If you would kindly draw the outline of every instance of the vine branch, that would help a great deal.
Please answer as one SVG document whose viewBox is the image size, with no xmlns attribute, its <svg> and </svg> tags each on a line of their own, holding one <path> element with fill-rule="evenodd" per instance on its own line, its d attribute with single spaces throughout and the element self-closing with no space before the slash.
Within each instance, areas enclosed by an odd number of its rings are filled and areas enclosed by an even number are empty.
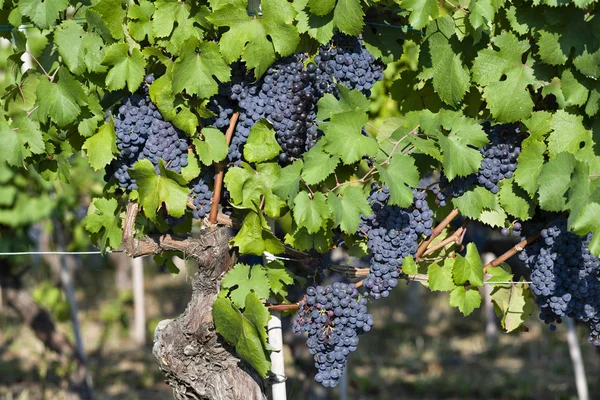
<svg viewBox="0 0 600 400">
<path fill-rule="evenodd" d="M 515 246 L 498 257 L 486 265 L 485 264 L 483 271 L 484 275 L 490 267 L 496 267 L 510 258 L 514 255 L 520 252 L 528 245 L 534 242 L 541 237 L 541 231 L 536 234 L 529 237 L 515 245 Z"/>
<path fill-rule="evenodd" d="M 219 162 L 216 166 L 215 182 L 214 187 L 212 202 L 209 217 L 209 222 L 213 224 L 217 223 L 218 206 L 220 202 L 224 176 L 225 164 L 224 162 Z M 239 112 L 235 112 L 231 117 L 229 126 L 226 132 L 226 142 L 228 147 L 229 147 L 231 140 L 235 127 L 237 121 L 239 116 Z"/>
<path fill-rule="evenodd" d="M 464 234 L 467 228 L 461 227 L 455 231 L 451 236 L 431 247 L 426 250 L 423 254 L 424 257 L 440 249 L 453 242 L 458 245 L 462 242 L 462 238 L 464 238 Z"/>
<path fill-rule="evenodd" d="M 429 238 L 423 242 L 421 244 L 418 249 L 415 257 L 416 261 L 421 261 L 423 254 L 431 243 L 444 229 L 450 222 L 460 214 L 460 211 L 457 209 L 453 209 L 446 217 L 443 221 L 434 228 Z"/>
</svg>

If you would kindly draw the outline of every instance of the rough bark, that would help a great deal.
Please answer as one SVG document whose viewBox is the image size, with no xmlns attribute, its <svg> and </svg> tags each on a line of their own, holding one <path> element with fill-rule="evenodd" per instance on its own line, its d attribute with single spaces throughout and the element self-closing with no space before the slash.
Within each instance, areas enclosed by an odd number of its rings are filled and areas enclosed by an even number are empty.
<svg viewBox="0 0 600 400">
<path fill-rule="evenodd" d="M 52 318 L 48 312 L 37 304 L 29 292 L 22 288 L 18 278 L 13 277 L 3 274 L 0 278 L 0 282 L 3 287 L 7 305 L 13 309 L 33 331 L 38 339 L 50 350 L 58 354 L 62 358 L 66 360 L 74 360 L 77 366 L 75 370 L 69 377 L 69 390 L 77 394 L 80 399 L 92 399 L 91 383 L 87 381 L 88 377 L 87 368 L 85 364 L 79 357 L 75 348 L 64 334 L 57 330 Z"/>
<path fill-rule="evenodd" d="M 166 377 L 166 381 L 173 387 L 173 391 L 175 399 L 232 400 L 266 400 L 264 382 L 249 365 L 239 358 L 225 342 L 215 332 L 212 316 L 212 305 L 218 293 L 222 276 L 235 263 L 235 258 L 230 249 L 228 243 L 232 236 L 230 229 L 222 226 L 204 227 L 198 237 L 190 237 L 180 238 L 169 235 L 159 235 L 135 238 L 133 227 L 138 206 L 134 203 L 129 204 L 124 230 L 124 243 L 128 256 L 135 257 L 157 253 L 168 250 L 177 250 L 196 260 L 199 266 L 198 271 L 192 280 L 192 296 L 185 311 L 177 319 L 160 321 L 155 331 L 153 353 Z"/>
</svg>

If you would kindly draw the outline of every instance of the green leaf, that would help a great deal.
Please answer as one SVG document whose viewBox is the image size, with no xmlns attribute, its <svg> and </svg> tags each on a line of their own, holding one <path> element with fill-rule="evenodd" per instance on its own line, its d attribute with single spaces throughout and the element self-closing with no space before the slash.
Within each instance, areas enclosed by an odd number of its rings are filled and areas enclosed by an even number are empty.
<svg viewBox="0 0 600 400">
<path fill-rule="evenodd" d="M 495 12 L 491 0 L 471 0 L 468 8 L 470 12 L 469 17 L 469 21 L 474 29 L 477 29 L 483 25 L 493 21 L 494 16 Z"/>
<path fill-rule="evenodd" d="M 266 264 L 266 273 L 269 280 L 269 284 L 272 292 L 276 295 L 280 295 L 286 298 L 288 293 L 286 286 L 294 284 L 294 279 L 292 274 L 284 265 L 282 261 L 276 259 Z"/>
<path fill-rule="evenodd" d="M 499 198 L 499 202 L 503 209 L 509 214 L 523 221 L 530 219 L 534 214 L 535 209 L 534 205 L 525 191 L 516 185 L 513 178 L 510 179 L 506 179 L 500 183 Z"/>
<path fill-rule="evenodd" d="M 429 287 L 431 291 L 452 291 L 457 287 L 454 283 L 452 274 L 454 265 L 454 260 L 450 258 L 445 258 L 443 266 L 439 266 L 436 262 L 428 266 L 428 277 Z"/>
<path fill-rule="evenodd" d="M 569 69 L 565 69 L 561 77 L 560 83 L 562 92 L 564 96 L 567 106 L 582 106 L 587 101 L 589 92 L 587 88 L 577 80 L 573 74 Z"/>
<path fill-rule="evenodd" d="M 135 164 L 133 170 L 130 170 L 130 176 L 135 179 L 139 188 L 140 203 L 144 209 L 144 214 L 153 221 L 156 221 L 156 212 L 164 203 L 168 214 L 176 218 L 182 217 L 185 212 L 188 196 L 188 190 L 185 180 L 175 172 L 166 169 L 163 158 L 159 159 L 159 170 L 160 174 L 157 174 L 151 162 L 146 159 L 142 159 Z"/>
<path fill-rule="evenodd" d="M 235 61 L 241 56 L 250 70 L 254 68 L 256 77 L 260 77 L 276 59 L 276 53 L 283 57 L 294 53 L 299 42 L 299 34 L 293 22 L 296 13 L 292 5 L 284 0 L 261 0 L 263 15 L 259 18 L 247 15 L 247 5 L 245 0 L 232 0 L 228 2 L 220 2 L 213 8 L 213 12 L 207 19 L 217 27 L 226 27 L 230 29 L 222 35 L 219 42 L 221 53 L 228 63 Z"/>
<path fill-rule="evenodd" d="M 410 255 L 404 258 L 402 265 L 402 271 L 404 274 L 411 275 L 416 275 L 419 273 L 417 264 L 416 263 L 412 255 Z"/>
<path fill-rule="evenodd" d="M 142 0 L 137 4 L 130 4 L 128 8 L 128 18 L 131 20 L 128 24 L 131 35 L 136 41 L 141 42 L 147 37 L 150 44 L 154 44 L 154 37 L 152 29 L 153 28 L 152 19 L 155 9 L 154 4 L 146 0 Z"/>
<path fill-rule="evenodd" d="M 264 312 L 258 312 L 257 308 L 258 304 L 249 296 L 249 301 L 252 305 L 249 318 L 240 312 L 229 299 L 223 298 L 217 298 L 212 307 L 212 313 L 217 333 L 223 336 L 228 343 L 235 347 L 236 353 L 251 365 L 263 378 L 266 377 L 271 365 L 269 358 L 265 351 L 261 332 L 264 327 Z M 254 324 L 261 325 L 259 328 Z"/>
<path fill-rule="evenodd" d="M 53 25 L 60 16 L 60 15 L 69 5 L 68 0 L 53 0 L 49 1 L 39 0 L 19 0 L 18 3 L 19 10 L 22 16 L 27 17 L 40 28 L 48 28 Z"/>
<path fill-rule="evenodd" d="M 401 7 L 411 11 L 409 18 L 409 22 L 412 27 L 416 29 L 421 29 L 427 25 L 431 16 L 434 20 L 439 15 L 438 2 L 435 0 L 402 0 L 400 4 Z"/>
<path fill-rule="evenodd" d="M 284 200 L 288 200 L 292 201 L 296 196 L 299 190 L 300 175 L 303 168 L 303 164 L 302 160 L 296 160 L 291 164 L 281 169 L 279 179 L 274 184 L 271 191 Z"/>
<path fill-rule="evenodd" d="M 112 123 L 105 123 L 100 128 L 96 134 L 86 139 L 86 140 L 81 148 L 87 151 L 88 160 L 92 168 L 97 171 L 104 168 L 110 161 L 114 159 L 118 151 L 116 144 L 116 134 Z"/>
<path fill-rule="evenodd" d="M 0 162 L 8 162 L 8 164 L 19 167 L 23 166 L 24 160 L 33 153 L 40 154 L 45 151 L 45 146 L 39 126 L 34 122 L 24 117 L 17 122 L 17 127 L 13 129 L 3 121 L 0 121 L 0 154 Z"/>
<path fill-rule="evenodd" d="M 536 80 L 531 66 L 522 62 L 522 55 L 531 47 L 527 41 L 519 41 L 512 32 L 505 32 L 493 38 L 492 43 L 500 50 L 484 49 L 479 52 L 473 63 L 473 81 L 484 87 L 483 95 L 494 118 L 501 122 L 512 122 L 527 118 L 531 113 L 534 105 L 528 90 L 529 85 L 536 85 Z"/>
<path fill-rule="evenodd" d="M 342 231 L 352 234 L 356 232 L 360 223 L 360 214 L 367 216 L 373 214 L 370 205 L 361 189 L 357 187 L 352 186 L 347 188 L 344 192 L 338 195 L 330 191 L 327 200 L 336 225 L 339 225 Z"/>
<path fill-rule="evenodd" d="M 485 276 L 486 280 L 485 283 L 493 285 L 496 287 L 499 285 L 506 287 L 509 287 L 514 275 L 508 271 L 503 268 L 511 268 L 506 264 L 501 264 L 501 267 L 494 267 L 488 269 Z"/>
<path fill-rule="evenodd" d="M 282 149 L 276 139 L 274 130 L 269 122 L 265 119 L 261 118 L 252 127 L 246 143 L 243 150 L 244 158 L 250 162 L 262 162 L 270 160 L 278 156 Z M 225 151 L 225 156 L 227 152 Z"/>
<path fill-rule="evenodd" d="M 293 5 L 297 12 L 296 20 L 297 22 L 297 27 L 300 33 L 307 33 L 312 38 L 316 40 L 320 43 L 327 43 L 332 39 L 334 27 L 333 14 L 330 14 L 326 16 L 319 16 L 312 14 L 307 11 L 307 0 L 294 0 Z"/>
<path fill-rule="evenodd" d="M 293 214 L 294 220 L 299 227 L 305 227 L 309 233 L 316 233 L 325 225 L 325 221 L 330 218 L 331 214 L 325 198 L 324 193 L 316 192 L 311 200 L 307 192 L 300 192 L 294 200 L 294 205 Z"/>
<path fill-rule="evenodd" d="M 460 210 L 461 214 L 468 218 L 479 219 L 484 209 L 488 209 L 492 210 L 496 208 L 496 201 L 494 195 L 483 187 L 477 187 L 467 191 L 462 195 L 452 200 L 453 205 Z"/>
<path fill-rule="evenodd" d="M 461 52 L 456 54 L 450 42 L 450 38 L 443 30 L 438 30 L 428 36 L 429 50 L 433 68 L 433 86 L 443 102 L 454 107 L 458 106 L 461 102 L 470 86 L 470 75 L 469 70 L 461 58 Z M 453 27 L 453 20 L 448 16 L 430 23 L 430 27 L 443 23 L 448 24 Z"/>
<path fill-rule="evenodd" d="M 563 110 L 558 110 L 553 115 L 550 125 L 552 129 L 548 139 L 548 149 L 551 157 L 563 152 L 568 152 L 572 154 L 577 155 L 585 145 L 590 145 L 592 141 L 592 136 L 591 131 L 586 129 L 583 125 L 583 117 L 568 113 Z"/>
<path fill-rule="evenodd" d="M 228 152 L 226 139 L 224 134 L 220 130 L 213 128 L 202 128 L 202 135 L 205 140 L 194 139 L 193 142 L 201 162 L 205 165 L 209 166 L 216 162 L 224 160 Z"/>
<path fill-rule="evenodd" d="M 526 144 L 533 140 L 537 140 L 542 141 L 547 134 L 552 130 L 551 126 L 551 122 L 553 114 L 546 111 L 536 111 L 531 114 L 531 117 L 523 121 L 522 121 L 527 127 L 531 135 L 531 139 L 524 140 L 524 144 Z"/>
<path fill-rule="evenodd" d="M 157 79 L 150 85 L 149 90 L 150 96 L 152 100 L 157 106 L 165 119 L 173 122 L 174 125 L 191 136 L 195 136 L 199 123 L 198 118 L 185 104 L 180 102 L 175 96 L 172 91 L 172 85 L 171 74 L 167 73 Z"/>
<path fill-rule="evenodd" d="M 325 94 L 318 102 L 317 120 L 324 120 L 331 118 L 333 114 L 341 113 L 347 111 L 354 111 L 358 109 L 367 112 L 370 110 L 370 102 L 363 93 L 355 89 L 351 90 L 342 85 L 338 84 L 337 88 L 339 92 L 339 99 L 329 93 Z"/>
<path fill-rule="evenodd" d="M 480 306 L 481 302 L 481 296 L 477 289 L 471 288 L 467 290 L 464 286 L 459 286 L 454 289 L 450 294 L 450 300 L 449 304 L 454 307 L 457 307 L 465 316 L 470 315 L 472 311 Z"/>
<path fill-rule="evenodd" d="M 181 174 L 188 184 L 190 182 L 201 174 L 200 162 L 199 164 L 198 159 L 195 153 L 188 149 L 188 163 L 185 167 L 181 168 Z"/>
<path fill-rule="evenodd" d="M 323 16 L 329 14 L 334 8 L 337 0 L 308 0 L 308 6 L 310 9 L 311 13 L 319 16 Z"/>
<path fill-rule="evenodd" d="M 195 94 L 202 98 L 208 98 L 218 93 L 219 82 L 223 83 L 230 80 L 230 69 L 219 52 L 217 44 L 210 42 L 203 42 L 199 43 L 194 40 L 189 40 L 183 47 L 181 51 L 181 55 L 175 63 L 173 68 L 173 90 L 175 94 L 184 92 L 184 89 L 187 94 Z"/>
<path fill-rule="evenodd" d="M 451 180 L 458 176 L 466 176 L 477 171 L 479 169 L 482 159 L 481 153 L 473 147 L 479 148 L 485 145 L 488 141 L 487 137 L 480 124 L 476 121 L 465 117 L 459 114 L 450 113 L 441 115 L 444 120 L 444 126 L 452 131 L 446 136 L 440 133 L 438 137 L 443 156 L 444 174 Z"/>
<path fill-rule="evenodd" d="M 597 215 L 600 215 L 600 204 L 594 202 L 590 202 L 583 208 L 578 217 L 571 225 L 571 229 L 578 235 L 583 236 L 591 232 L 593 233 L 589 246 L 590 251 L 596 256 L 600 256 L 600 233 L 600 220 Z"/>
<path fill-rule="evenodd" d="M 329 223 L 326 228 L 320 230 L 313 234 L 307 232 L 306 228 L 297 228 L 293 231 L 285 235 L 285 243 L 301 251 L 309 251 L 313 250 L 322 253 L 327 253 L 331 249 L 333 242 L 333 233 L 332 228 Z"/>
<path fill-rule="evenodd" d="M 454 282 L 458 285 L 462 285 L 468 282 L 470 284 L 474 286 L 483 286 L 483 267 L 480 255 L 474 243 L 469 243 L 467 246 L 466 256 L 457 255 L 453 267 L 453 272 Z"/>
<path fill-rule="evenodd" d="M 360 0 L 338 0 L 333 15 L 333 19 L 334 23 L 340 31 L 349 35 L 357 36 L 361 33 L 364 25 L 364 14 Z"/>
<path fill-rule="evenodd" d="M 284 245 L 274 236 L 263 217 L 256 213 L 251 211 L 245 217 L 241 228 L 237 235 L 232 240 L 232 244 L 239 247 L 239 251 L 243 254 L 248 254 L 261 255 L 266 251 L 272 254 L 281 254 L 284 250 Z"/>
<path fill-rule="evenodd" d="M 246 297 L 243 315 L 257 330 L 262 341 L 263 347 L 267 349 L 268 343 L 268 337 L 266 328 L 271 317 L 269 311 L 255 292 L 250 292 Z"/>
<path fill-rule="evenodd" d="M 574 169 L 575 160 L 573 155 L 568 153 L 559 153 L 555 157 L 550 159 L 543 167 L 538 179 L 539 187 L 539 203 L 541 208 L 548 211 L 563 211 L 566 207 L 566 203 L 564 195 L 568 188 L 571 180 L 571 175 Z"/>
<path fill-rule="evenodd" d="M 37 111 L 37 115 L 43 123 L 49 118 L 61 127 L 74 122 L 79 115 L 81 110 L 80 106 L 85 105 L 87 102 L 85 93 L 82 87 L 64 67 L 58 71 L 58 83 L 52 83 L 44 79 L 40 81 L 36 93 L 39 107 Z"/>
<path fill-rule="evenodd" d="M 320 128 L 325 132 L 325 136 L 326 141 L 324 146 L 325 150 L 331 154 L 339 156 L 344 164 L 351 164 L 361 159 L 366 155 L 373 155 L 377 152 L 378 146 L 376 140 L 370 137 L 367 137 L 362 134 L 362 129 L 368 120 L 368 116 L 362 111 L 357 110 L 355 111 L 349 111 L 332 115 L 330 121 L 321 123 Z"/>
<path fill-rule="evenodd" d="M 591 193 L 590 170 L 589 164 L 576 160 L 575 165 L 574 172 L 572 176 L 567 198 L 568 198 L 567 206 L 569 210 L 568 223 L 570 227 L 573 223 L 578 217 L 583 208 L 590 202 Z"/>
<path fill-rule="evenodd" d="M 320 142 L 303 155 L 304 165 L 302 171 L 302 177 L 306 183 L 310 185 L 317 184 L 323 181 L 332 174 L 333 174 L 339 162 L 339 158 L 326 153 L 323 150 L 323 143 L 321 140 Z"/>
<path fill-rule="evenodd" d="M 102 61 L 102 65 L 112 66 L 106 76 L 106 87 L 110 90 L 118 90 L 123 89 L 126 85 L 128 90 L 132 93 L 136 91 L 142 83 L 145 75 L 145 61 L 139 49 L 133 48 L 130 55 L 129 49 L 129 45 L 125 43 L 115 43 L 107 48 L 105 55 Z"/>
<path fill-rule="evenodd" d="M 99 15 L 103 25 L 105 25 L 113 38 L 118 40 L 123 38 L 123 23 L 127 12 L 122 7 L 122 0 L 100 0 L 93 5 L 88 11 L 91 11 Z M 86 13 L 86 18 L 89 21 L 88 13 Z"/>
<path fill-rule="evenodd" d="M 100 36 L 92 32 L 85 32 L 80 24 L 72 20 L 65 20 L 56 30 L 54 36 L 54 41 L 57 46 L 59 53 L 71 72 L 78 74 L 83 73 L 86 69 L 91 72 L 103 72 L 105 69 L 101 64 L 104 44 Z"/>
<path fill-rule="evenodd" d="M 233 303 L 240 308 L 244 308 L 246 297 L 252 290 L 259 298 L 266 299 L 269 297 L 270 289 L 269 281 L 265 272 L 260 265 L 251 266 L 244 264 L 236 264 L 223 278 L 222 282 L 222 287 L 230 290 L 229 295 Z"/>
<path fill-rule="evenodd" d="M 109 199 L 99 198 L 94 200 L 93 205 L 88 212 L 88 214 L 85 218 L 85 226 L 88 231 L 98 235 L 97 237 L 100 249 L 103 250 L 109 247 L 115 249 L 120 246 L 122 239 L 122 230 L 119 224 L 121 220 L 118 211 L 118 203 L 116 199 Z"/>
<path fill-rule="evenodd" d="M 413 195 L 411 187 L 417 187 L 419 183 L 419 173 L 412 157 L 398 153 L 393 155 L 388 164 L 383 166 L 377 164 L 377 169 L 380 175 L 382 182 L 386 184 L 390 191 L 390 196 L 389 203 L 403 207 L 409 207 L 413 201 Z"/>
<path fill-rule="evenodd" d="M 538 47 L 539 47 L 538 53 L 542 61 L 551 65 L 561 65 L 565 63 L 568 58 L 562 51 L 559 43 L 560 35 L 556 33 L 549 32 L 545 30 L 540 30 L 539 33 Z"/>
<path fill-rule="evenodd" d="M 482 211 L 479 220 L 484 223 L 492 227 L 501 227 L 505 226 L 507 216 L 504 210 L 498 207 L 498 208 L 491 210 L 486 210 Z"/>
<path fill-rule="evenodd" d="M 518 157 L 517 168 L 514 175 L 516 181 L 522 188 L 526 190 L 529 195 L 533 196 L 539 187 L 539 183 L 538 178 L 542 170 L 544 162 L 544 154 L 546 150 L 546 145 L 542 142 L 531 140 L 526 140 L 523 143 L 521 152 Z"/>
<path fill-rule="evenodd" d="M 534 300 L 531 292 L 522 285 L 513 285 L 506 287 L 495 287 L 491 296 L 498 314 L 502 317 L 502 326 L 507 333 L 515 330 L 521 326 L 531 315 L 534 310 Z M 522 278 L 521 282 L 525 281 Z"/>
</svg>

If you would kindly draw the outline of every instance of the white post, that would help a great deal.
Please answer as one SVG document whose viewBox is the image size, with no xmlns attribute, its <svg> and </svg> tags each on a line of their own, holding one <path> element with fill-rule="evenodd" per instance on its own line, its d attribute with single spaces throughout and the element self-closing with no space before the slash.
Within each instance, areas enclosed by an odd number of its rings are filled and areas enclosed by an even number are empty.
<svg viewBox="0 0 600 400">
<path fill-rule="evenodd" d="M 585 370 L 580 348 L 575 330 L 575 324 L 571 318 L 564 318 L 567 328 L 567 338 L 569 347 L 569 351 L 573 366 L 577 391 L 579 400 L 589 400 L 589 395 Z"/>
<path fill-rule="evenodd" d="M 271 311 L 271 317 L 267 325 L 268 341 L 272 349 L 270 356 L 271 362 L 271 371 L 273 375 L 272 386 L 272 400 L 286 400 L 287 396 L 286 391 L 286 383 L 285 366 L 283 350 L 283 342 L 281 322 L 281 313 L 277 311 Z M 275 225 L 273 220 L 269 219 L 268 224 L 272 231 L 275 232 Z M 265 256 L 263 254 L 263 263 L 267 263 Z"/>
<path fill-rule="evenodd" d="M 134 317 L 132 333 L 132 338 L 138 345 L 143 346 L 146 342 L 146 321 L 145 308 L 144 285 L 144 281 L 143 262 L 141 257 L 131 259 L 132 269 L 133 292 L 134 302 Z"/>
<path fill-rule="evenodd" d="M 494 308 L 492 301 L 491 294 L 493 289 L 492 285 L 484 285 L 481 289 L 482 295 L 483 293 L 484 312 L 486 320 L 486 334 L 487 340 L 493 344 L 495 344 L 495 340 L 498 335 L 498 327 L 496 323 L 496 316 Z M 492 252 L 487 252 L 482 254 L 482 260 L 484 265 L 486 265 L 497 257 Z"/>
</svg>

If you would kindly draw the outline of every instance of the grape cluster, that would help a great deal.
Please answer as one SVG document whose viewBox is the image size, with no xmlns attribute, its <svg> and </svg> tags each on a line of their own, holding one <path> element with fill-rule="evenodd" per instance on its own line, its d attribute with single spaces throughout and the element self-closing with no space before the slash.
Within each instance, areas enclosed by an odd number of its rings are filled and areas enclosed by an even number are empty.
<svg viewBox="0 0 600 400">
<path fill-rule="evenodd" d="M 116 135 L 116 142 L 119 155 L 108 167 L 105 179 L 115 178 L 121 188 L 128 190 L 137 190 L 138 186 L 128 172 L 136 162 L 142 159 L 150 159 L 157 172 L 160 157 L 164 160 L 168 169 L 178 172 L 188 163 L 187 152 L 189 140 L 185 134 L 173 126 L 170 122 L 164 121 L 162 116 L 150 99 L 147 86 L 154 81 L 153 75 L 148 75 L 145 82 L 136 93 L 128 96 L 118 108 L 114 118 L 114 124 Z"/>
<path fill-rule="evenodd" d="M 293 331 L 297 334 L 308 333 L 307 344 L 310 352 L 313 356 L 318 372 L 315 376 L 315 380 L 326 387 L 333 387 L 337 385 L 344 371 L 349 354 L 356 350 L 359 340 L 359 335 L 370 330 L 373 325 L 373 316 L 367 313 L 367 298 L 361 297 L 355 285 L 337 282 L 332 285 L 322 286 L 309 286 L 306 291 L 305 299 L 301 302 L 293 324 Z"/>
<path fill-rule="evenodd" d="M 513 235 L 518 237 L 521 236 L 522 230 L 522 224 L 518 221 L 513 223 L 511 228 L 509 228 L 505 227 L 501 229 L 501 235 L 504 236 L 509 236 L 512 230 Z"/>
<path fill-rule="evenodd" d="M 239 112 L 239 118 L 231 142 L 227 159 L 237 165 L 242 158 L 243 150 L 251 129 L 259 119 L 265 118 L 273 125 L 277 140 L 281 147 L 280 162 L 285 164 L 312 148 L 322 133 L 318 130 L 316 116 L 316 106 L 319 99 L 327 93 L 337 94 L 337 84 L 341 84 L 351 89 L 357 89 L 369 96 L 372 85 L 383 78 L 383 68 L 363 46 L 360 38 L 337 34 L 329 45 L 321 47 L 313 62 L 307 62 L 306 56 L 302 53 L 277 60 L 269 69 L 261 79 L 257 80 L 238 63 L 232 64 L 232 81 L 220 86 L 219 94 L 211 98 L 207 107 L 215 113 L 215 117 L 203 121 L 204 125 L 213 125 L 221 130 L 228 126 L 235 104 Z"/>
<path fill-rule="evenodd" d="M 541 230 L 541 239 L 524 248 L 519 257 L 531 271 L 531 289 L 536 297 L 536 302 L 541 308 L 540 318 L 549 324 L 561 322 L 561 317 L 570 317 L 583 322 L 589 322 L 591 330 L 590 341 L 596 345 L 600 344 L 598 337 L 598 322 L 600 318 L 600 260 L 589 252 L 589 245 L 592 233 L 582 237 L 568 231 L 566 218 L 560 218 L 551 222 L 546 228 Z"/>
<path fill-rule="evenodd" d="M 392 288 L 396 286 L 401 273 L 401 268 L 404 258 L 410 255 L 415 256 L 418 248 L 418 239 L 420 235 L 430 236 L 432 232 L 433 213 L 429 208 L 423 192 L 414 191 L 414 201 L 411 208 L 401 208 L 395 205 L 388 205 L 390 195 L 389 190 L 386 186 L 380 187 L 374 184 L 368 200 L 374 213 L 368 216 L 361 216 L 361 223 L 359 227 L 359 232 L 367 236 L 367 245 L 371 253 L 370 260 L 370 271 L 364 283 L 367 293 L 375 299 L 388 296 Z"/>
<path fill-rule="evenodd" d="M 201 219 L 210 213 L 211 205 L 211 201 L 213 193 L 209 186 L 209 178 L 207 174 L 203 174 L 190 182 L 191 192 L 189 196 L 192 200 L 194 206 L 193 215 L 195 219 Z"/>
<path fill-rule="evenodd" d="M 437 196 L 437 201 L 442 206 L 446 206 L 448 199 L 460 196 L 474 185 L 478 185 L 485 188 L 494 194 L 499 193 L 498 183 L 504 179 L 511 178 L 516 170 L 516 163 L 521 150 L 520 143 L 521 139 L 518 124 L 504 124 L 492 126 L 488 123 L 484 123 L 483 127 L 487 134 L 490 141 L 488 144 L 479 150 L 483 158 L 480 169 L 475 173 L 464 177 L 457 177 L 450 182 L 443 174 L 440 178 L 438 186 L 433 188 L 434 192 Z"/>
</svg>

